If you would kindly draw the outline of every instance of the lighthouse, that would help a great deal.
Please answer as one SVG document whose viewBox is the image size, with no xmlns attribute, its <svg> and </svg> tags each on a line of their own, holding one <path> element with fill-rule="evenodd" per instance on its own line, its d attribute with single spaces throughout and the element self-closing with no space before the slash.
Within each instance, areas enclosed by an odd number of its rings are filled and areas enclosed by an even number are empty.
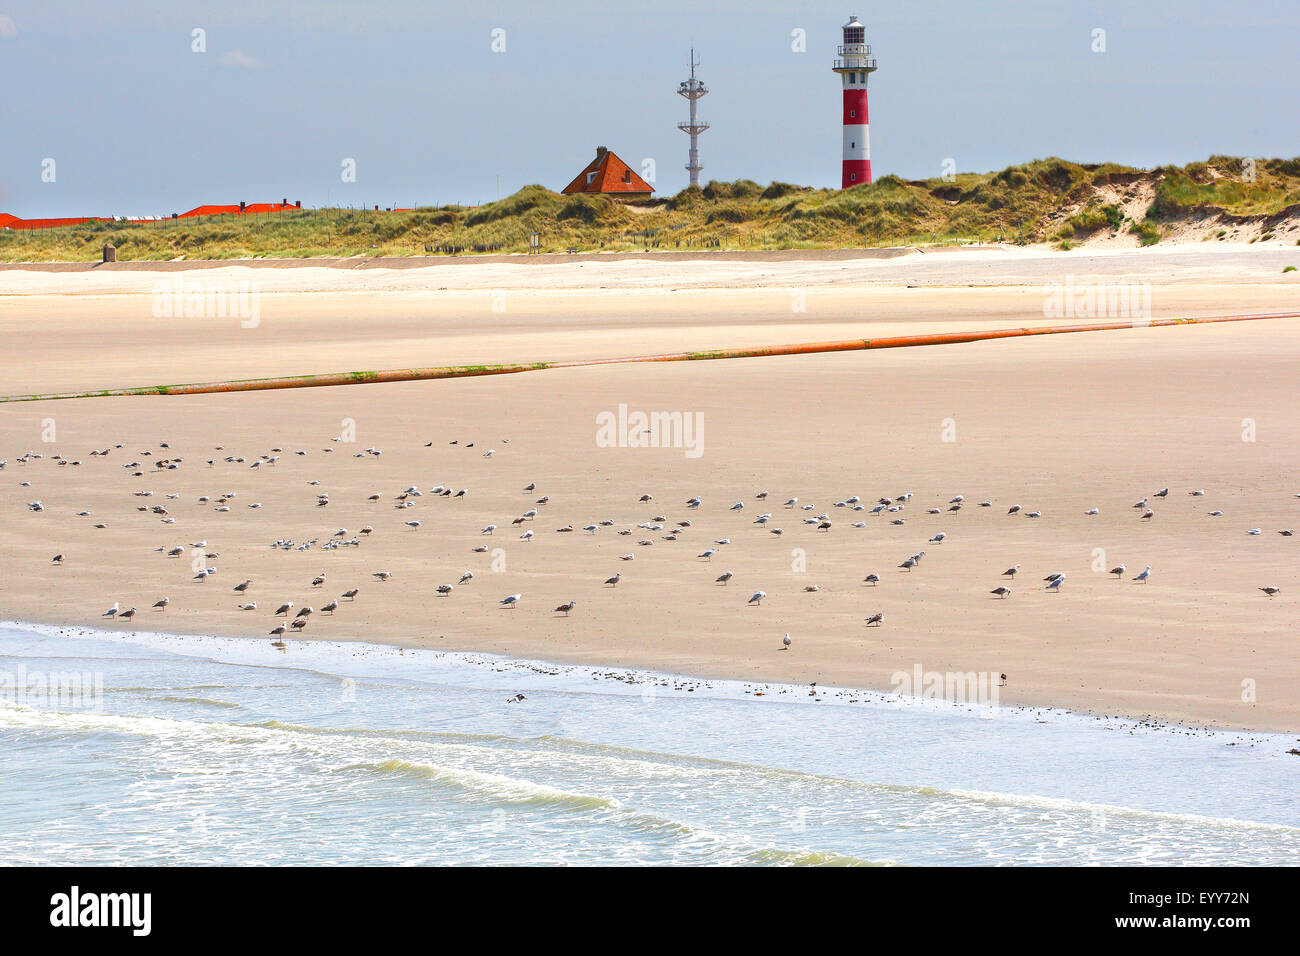
<svg viewBox="0 0 1300 956">
<path fill-rule="evenodd" d="M 865 43 L 865 27 L 856 16 L 851 16 L 849 22 L 843 26 L 842 44 L 837 46 L 837 57 L 833 62 L 833 71 L 841 76 L 843 91 L 843 112 L 842 189 L 872 182 L 868 118 L 868 75 L 878 68 L 870 46 Z"/>
</svg>

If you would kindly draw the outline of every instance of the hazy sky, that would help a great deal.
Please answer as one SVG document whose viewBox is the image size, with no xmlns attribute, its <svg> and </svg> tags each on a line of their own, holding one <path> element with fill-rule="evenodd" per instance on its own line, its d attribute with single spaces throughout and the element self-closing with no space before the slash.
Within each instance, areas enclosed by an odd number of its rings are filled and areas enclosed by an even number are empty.
<svg viewBox="0 0 1300 956">
<path fill-rule="evenodd" d="M 0 0 L 0 210 L 22 216 L 171 214 L 205 202 L 303 200 L 305 205 L 478 203 L 535 182 L 559 190 L 606 144 L 636 168 L 652 157 L 658 193 L 671 194 L 686 185 L 686 101 L 674 94 L 694 43 L 709 92 L 700 112 L 714 127 L 700 138 L 705 179 L 781 180 L 820 186 L 839 185 L 841 140 L 839 78 L 829 71 L 843 22 L 859 14 L 880 65 L 869 87 L 873 173 L 936 176 L 949 156 L 961 171 L 983 171 L 1047 155 L 1149 166 L 1204 158 L 1215 152 L 1269 157 L 1300 155 L 1300 3 L 1295 0 L 897 0 L 893 2 L 627 2 L 623 0 L 496 2 L 190 0 Z M 356 161 L 356 183 L 341 181 L 341 162 Z M 192 52 L 194 29 L 206 30 L 206 53 Z M 805 31 L 806 53 L 792 50 L 794 30 Z M 54 183 L 41 180 L 45 159 L 54 159 Z M 1093 52 L 1095 29 L 1105 30 L 1105 52 Z M 492 51 L 496 28 L 504 30 L 504 52 Z"/>
</svg>

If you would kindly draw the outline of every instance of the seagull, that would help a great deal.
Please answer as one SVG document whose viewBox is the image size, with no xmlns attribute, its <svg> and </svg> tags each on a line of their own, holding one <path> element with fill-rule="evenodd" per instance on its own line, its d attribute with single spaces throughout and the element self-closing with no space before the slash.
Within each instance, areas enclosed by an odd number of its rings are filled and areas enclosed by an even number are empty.
<svg viewBox="0 0 1300 956">
<path fill-rule="evenodd" d="M 258 605 L 254 602 L 247 603 L 238 605 L 238 609 L 242 611 L 247 611 L 256 610 L 257 606 Z"/>
<path fill-rule="evenodd" d="M 784 634 L 782 641 L 782 646 L 781 650 L 788 650 L 792 643 L 792 641 L 789 633 L 788 632 Z"/>
<path fill-rule="evenodd" d="M 686 502 L 687 506 L 692 509 L 698 508 L 702 503 L 701 499 L 697 496 L 698 497 L 693 497 Z"/>
<path fill-rule="evenodd" d="M 653 496 L 649 494 L 644 494 L 639 498 L 639 502 L 643 503 L 647 503 L 653 500 Z"/>
<path fill-rule="evenodd" d="M 868 574 L 864 579 L 864 583 L 868 583 L 875 587 L 879 583 L 880 579 L 879 575 L 873 572 Z"/>
<path fill-rule="evenodd" d="M 929 539 L 929 543 L 941 543 L 946 537 L 946 532 L 940 532 L 935 535 Z"/>
<path fill-rule="evenodd" d="M 1095 508 L 1091 508 L 1085 512 L 1085 515 L 1091 516 L 1095 516 L 1099 514 L 1099 509 Z"/>
<path fill-rule="evenodd" d="M 294 606 L 293 602 L 287 602 L 283 604 L 276 610 L 275 615 L 287 615 L 288 613 Z"/>
<path fill-rule="evenodd" d="M 726 571 L 715 579 L 715 583 L 722 583 L 725 587 L 734 575 L 732 571 Z"/>
<path fill-rule="evenodd" d="M 1246 533 L 1249 535 L 1256 536 L 1261 534 L 1262 530 L 1259 528 L 1255 528 L 1247 531 Z"/>
<path fill-rule="evenodd" d="M 571 600 L 555 608 L 555 612 L 562 612 L 567 617 L 576 605 L 576 601 Z"/>
<path fill-rule="evenodd" d="M 1266 594 L 1270 599 L 1274 597 L 1280 592 L 1281 588 L 1274 586 L 1259 587 L 1258 589 Z"/>
<path fill-rule="evenodd" d="M 866 619 L 866 626 L 881 626 L 883 623 L 883 612 L 877 612 Z"/>
<path fill-rule="evenodd" d="M 1160 490 L 1153 495 L 1154 497 L 1163 498 L 1167 497 L 1169 493 L 1169 488 L 1165 487 Z"/>
<path fill-rule="evenodd" d="M 1046 582 L 1051 582 L 1059 578 L 1065 577 L 1064 575 L 1058 572 L 1057 573 L 1053 573 L 1047 576 L 1043 580 Z"/>
<path fill-rule="evenodd" d="M 1065 575 L 1061 574 L 1050 581 L 1047 586 L 1046 590 L 1053 591 L 1059 591 L 1065 579 Z"/>
<path fill-rule="evenodd" d="M 351 600 L 354 600 L 359 592 L 358 588 L 352 588 L 342 593 L 341 597 Z"/>
<path fill-rule="evenodd" d="M 522 593 L 516 593 L 508 596 L 500 600 L 499 605 L 507 607 L 514 608 L 522 598 Z"/>
<path fill-rule="evenodd" d="M 791 497 L 784 503 L 784 507 L 789 508 L 793 508 L 799 501 L 798 497 Z"/>
<path fill-rule="evenodd" d="M 1008 515 L 1017 513 L 1021 510 L 1021 506 L 1017 504 L 1010 507 L 1007 513 Z"/>
<path fill-rule="evenodd" d="M 468 570 L 463 573 L 458 582 L 458 584 L 463 584 L 468 581 L 472 579 L 474 576 L 472 571 Z"/>
<path fill-rule="evenodd" d="M 529 541 L 533 538 L 534 534 L 533 530 L 529 530 L 520 535 L 520 539 L 525 541 Z"/>
<path fill-rule="evenodd" d="M 481 528 L 480 534 L 492 534 L 496 529 L 496 524 L 488 524 L 482 530 Z"/>
<path fill-rule="evenodd" d="M 615 588 L 621 579 L 621 572 L 619 572 L 604 581 L 604 584 Z"/>
<path fill-rule="evenodd" d="M 1133 508 L 1138 510 L 1145 509 L 1147 505 L 1148 500 L 1147 498 L 1143 498 L 1132 506 Z"/>
<path fill-rule="evenodd" d="M 445 597 L 451 593 L 453 589 L 453 586 L 448 584 L 441 584 L 436 589 L 437 593 Z"/>
<path fill-rule="evenodd" d="M 919 562 L 914 557 L 910 557 L 898 566 L 900 569 L 904 569 L 910 572 L 914 568 L 916 567 Z"/>
<path fill-rule="evenodd" d="M 116 617 L 119 611 L 119 603 L 115 602 L 113 606 L 100 616 L 108 618 Z"/>
<path fill-rule="evenodd" d="M 388 571 L 378 571 L 371 575 L 381 581 L 388 581 L 392 577 L 392 573 Z"/>
<path fill-rule="evenodd" d="M 728 509 L 731 511 L 736 511 L 743 510 L 745 506 L 743 502 L 736 502 Z"/>
<path fill-rule="evenodd" d="M 1141 520 L 1151 520 L 1154 516 L 1154 512 L 1148 508 L 1141 516 Z"/>
<path fill-rule="evenodd" d="M 1121 578 L 1126 571 L 1126 565 L 1122 564 L 1110 570 L 1109 573 L 1116 576 L 1117 579 Z"/>
<path fill-rule="evenodd" d="M 989 593 L 997 595 L 1000 599 L 1004 599 L 1012 593 L 1010 589 L 1004 586 L 999 586 Z"/>
<path fill-rule="evenodd" d="M 1202 489 L 1199 489 L 1188 492 L 1189 496 L 1204 496 L 1206 492 Z"/>
<path fill-rule="evenodd" d="M 1022 566 L 1018 564 L 1003 572 L 1002 576 L 1013 577 L 1013 579 Z"/>
<path fill-rule="evenodd" d="M 284 634 L 286 630 L 285 626 L 281 624 L 272 629 L 269 633 L 272 636 L 280 636 Z"/>
<path fill-rule="evenodd" d="M 760 590 L 753 593 L 747 603 L 761 606 L 761 601 L 766 595 L 765 591 Z"/>
<path fill-rule="evenodd" d="M 517 703 L 525 701 L 528 698 L 522 693 L 517 693 L 506 700 L 506 702 L 511 703 Z"/>
<path fill-rule="evenodd" d="M 128 620 L 133 618 L 136 612 L 136 607 L 132 607 L 127 610 L 122 612 L 118 616 L 119 619 Z"/>
<path fill-rule="evenodd" d="M 417 529 L 422 526 L 422 520 L 412 520 L 404 522 L 405 525 L 413 529 Z"/>
<path fill-rule="evenodd" d="M 55 555 L 52 559 L 52 563 L 56 565 L 62 565 L 64 562 L 64 555 L 60 553 Z"/>
<path fill-rule="evenodd" d="M 1221 510 L 1213 510 L 1215 511 L 1207 512 L 1208 516 L 1214 516 L 1216 517 L 1224 515 Z"/>
<path fill-rule="evenodd" d="M 707 560 L 711 560 L 712 556 L 717 553 L 715 548 L 710 548 L 698 555 L 699 558 L 703 558 Z"/>
<path fill-rule="evenodd" d="M 1134 581 L 1139 581 L 1145 584 L 1149 579 L 1151 571 L 1151 567 L 1149 565 L 1144 568 L 1145 569 L 1133 578 Z"/>
<path fill-rule="evenodd" d="M 250 579 L 242 582 L 233 588 L 234 592 L 243 593 L 251 586 L 252 581 Z"/>
<path fill-rule="evenodd" d="M 163 609 L 167 607 L 170 603 L 168 597 L 164 597 L 158 601 L 151 606 L 156 609 Z"/>
</svg>

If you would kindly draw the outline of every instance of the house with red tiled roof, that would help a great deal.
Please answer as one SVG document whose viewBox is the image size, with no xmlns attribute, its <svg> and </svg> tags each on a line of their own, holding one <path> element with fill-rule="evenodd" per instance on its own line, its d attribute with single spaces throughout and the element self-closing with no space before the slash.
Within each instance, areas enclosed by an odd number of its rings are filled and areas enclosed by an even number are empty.
<svg viewBox="0 0 1300 956">
<path fill-rule="evenodd" d="M 602 146 L 597 148 L 595 159 L 567 186 L 562 190 L 563 194 L 614 194 L 650 196 L 654 189 L 613 152 Z"/>
</svg>

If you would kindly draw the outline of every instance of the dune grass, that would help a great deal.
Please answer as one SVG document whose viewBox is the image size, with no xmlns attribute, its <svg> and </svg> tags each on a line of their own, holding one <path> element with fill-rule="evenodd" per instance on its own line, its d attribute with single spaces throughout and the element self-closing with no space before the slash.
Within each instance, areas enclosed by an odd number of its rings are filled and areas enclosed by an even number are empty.
<svg viewBox="0 0 1300 956">
<path fill-rule="evenodd" d="M 604 196 L 565 196 L 533 184 L 502 200 L 478 207 L 428 207 L 406 212 L 327 209 L 138 224 L 100 223 L 36 231 L 0 230 L 0 261 L 97 261 L 106 241 L 117 247 L 119 260 L 224 259 L 527 253 L 530 233 L 539 233 L 541 252 L 724 249 L 808 249 L 986 241 L 1070 243 L 1108 227 L 1118 231 L 1124 219 L 1117 207 L 1089 202 L 1089 192 L 1117 177 L 1151 176 L 1157 196 L 1137 233 L 1144 243 L 1159 240 L 1160 225 L 1209 209 L 1236 215 L 1272 215 L 1300 202 L 1300 159 L 1255 161 L 1252 177 L 1247 160 L 1217 156 L 1206 162 L 1145 172 L 1115 164 L 1079 164 L 1051 157 L 991 173 L 909 181 L 892 175 L 846 190 L 809 188 L 786 183 L 714 182 L 659 199 L 619 200 Z M 1046 220 L 1081 203 L 1084 207 L 1049 229 Z"/>
</svg>

